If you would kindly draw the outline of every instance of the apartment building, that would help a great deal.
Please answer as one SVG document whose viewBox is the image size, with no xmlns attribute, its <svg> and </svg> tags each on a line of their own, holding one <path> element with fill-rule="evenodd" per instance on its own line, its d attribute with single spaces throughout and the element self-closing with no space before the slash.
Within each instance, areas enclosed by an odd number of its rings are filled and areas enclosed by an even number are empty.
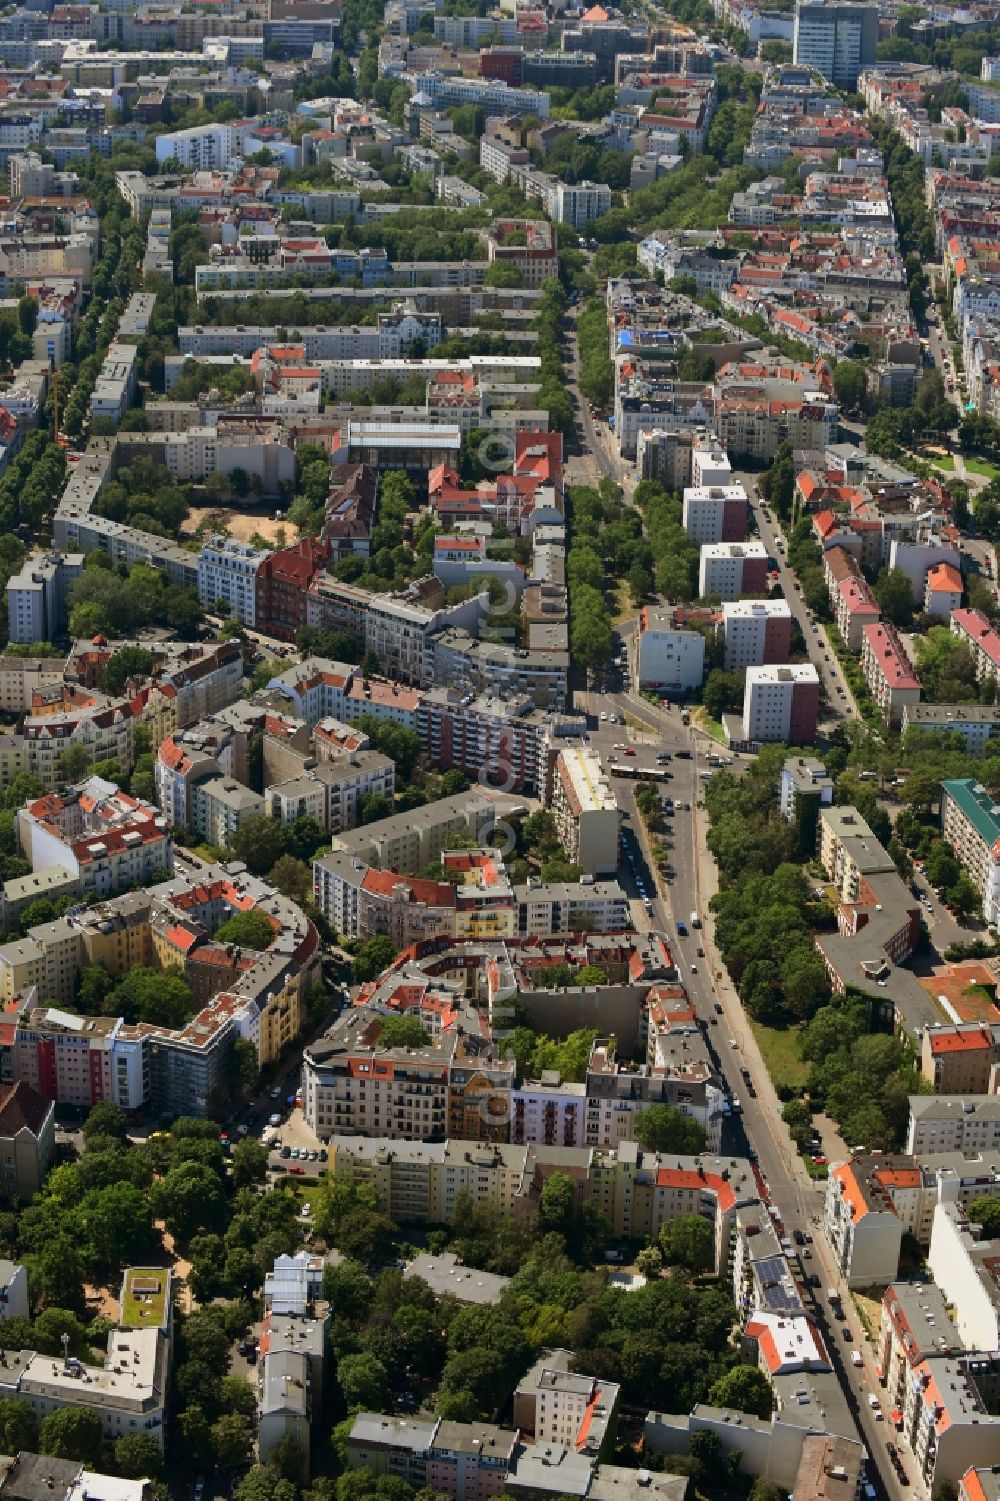
<svg viewBox="0 0 1000 1501">
<path fill-rule="evenodd" d="M 7 582 L 8 620 L 9 639 L 13 643 L 51 642 L 65 632 L 67 623 L 67 597 L 69 586 L 83 572 L 84 554 L 49 553 L 33 553 Z"/>
<path fill-rule="evenodd" d="M 597 755 L 588 747 L 568 747 L 558 752 L 553 770 L 550 805 L 561 841 L 569 859 L 592 875 L 614 875 L 617 869 L 620 814 L 614 794 Z"/>
<path fill-rule="evenodd" d="M 181 167 L 189 171 L 197 171 L 224 168 L 228 166 L 235 149 L 233 131 L 227 124 L 209 124 L 178 131 L 165 133 L 157 137 L 155 145 L 158 165 L 171 159 L 177 161 Z"/>
<path fill-rule="evenodd" d="M 976 666 L 977 682 L 988 676 L 997 677 L 1000 673 L 1000 635 L 981 611 L 968 608 L 961 608 L 952 612 L 950 626 L 952 634 L 968 644 L 972 650 Z"/>
<path fill-rule="evenodd" d="M 408 874 L 421 870 L 440 857 L 450 835 L 461 834 L 473 847 L 487 844 L 498 810 L 497 803 L 472 790 L 336 835 L 331 843 L 334 853 L 340 852 L 383 870 Z"/>
<path fill-rule="evenodd" d="M 696 487 L 729 487 L 733 485 L 732 468 L 727 454 L 709 433 L 705 433 L 697 437 L 691 446 L 691 486 Z M 731 540 L 727 538 L 717 538 L 716 540 Z"/>
<path fill-rule="evenodd" d="M 964 590 L 960 569 L 950 563 L 942 562 L 928 570 L 924 594 L 923 607 L 926 614 L 941 620 L 950 619 L 952 613 L 960 608 Z"/>
<path fill-rule="evenodd" d="M 969 1156 L 994 1153 L 1000 1146 L 1000 1094 L 978 1094 L 973 1096 L 938 1095 L 934 1096 L 911 1096 L 909 1102 L 910 1110 L 905 1149 L 908 1154 L 921 1158 L 932 1154 L 954 1152 Z"/>
<path fill-rule="evenodd" d="M 896 1207 L 893 1190 L 897 1188 L 914 1195 L 921 1189 L 921 1172 L 910 1161 L 903 1168 L 895 1168 L 892 1158 L 865 1157 L 831 1167 L 825 1200 L 824 1229 L 838 1266 L 851 1288 L 890 1284 L 897 1275 L 901 1242 L 904 1226 Z"/>
<path fill-rule="evenodd" d="M 558 253 L 556 232 L 545 220 L 527 220 L 503 219 L 494 221 L 483 234 L 489 264 L 501 264 L 513 267 L 518 273 L 525 288 L 539 289 L 546 280 L 558 275 Z M 489 138 L 484 136 L 480 146 L 486 149 Z M 497 141 L 489 141 L 490 146 L 499 146 Z"/>
<path fill-rule="evenodd" d="M 815 852 L 818 840 L 820 810 L 832 806 L 834 789 L 833 779 L 828 775 L 824 763 L 816 757 L 790 757 L 784 764 L 781 775 L 779 805 L 782 816 L 798 828 L 798 847 L 802 854 L 811 854 Z"/>
<path fill-rule="evenodd" d="M 747 669 L 742 720 L 742 739 L 749 743 L 780 741 L 790 744 L 811 744 L 815 741 L 819 704 L 819 677 L 816 668 L 810 664 L 752 666 Z"/>
<path fill-rule="evenodd" d="M 983 754 L 1000 735 L 1000 706 L 993 704 L 921 704 L 905 707 L 902 728 L 903 735 L 912 724 L 917 728 L 960 735 L 964 741 L 966 751 L 973 755 Z"/>
<path fill-rule="evenodd" d="M 920 1378 L 916 1373 L 929 1356 L 957 1356 L 962 1353 L 963 1344 L 949 1312 L 945 1297 L 936 1282 L 928 1280 L 918 1283 L 893 1282 L 883 1294 L 881 1320 L 877 1338 L 876 1369 L 890 1414 L 902 1414 L 906 1404 L 907 1389 Z"/>
<path fill-rule="evenodd" d="M 935 1209 L 928 1261 L 934 1282 L 953 1311 L 952 1317 L 964 1349 L 1000 1354 L 1000 1240 L 991 1240 L 983 1234 L 981 1227 L 971 1222 L 962 1206 L 955 1203 L 939 1203 Z"/>
<path fill-rule="evenodd" d="M 982 902 L 984 919 L 989 925 L 996 925 L 1000 918 L 1000 811 L 992 797 L 982 785 L 970 778 L 944 781 L 941 787 L 941 818 L 943 834 L 972 880 Z"/>
<path fill-rule="evenodd" d="M 937 1095 L 964 1096 L 990 1093 L 996 1082 L 994 1070 L 1000 1059 L 1000 1028 L 984 1022 L 928 1027 L 923 1034 L 921 1053 L 921 1074 L 932 1084 Z"/>
<path fill-rule="evenodd" d="M 890 728 L 899 728 L 906 708 L 919 702 L 922 690 L 920 682 L 898 633 L 887 621 L 865 626 L 862 635 L 860 666 L 873 698 Z"/>
<path fill-rule="evenodd" d="M 795 64 L 815 69 L 839 88 L 850 90 L 856 89 L 859 74 L 875 60 L 877 43 L 879 38 L 878 7 L 874 5 L 841 3 L 820 3 L 816 0 L 797 0 L 795 11 L 793 51 Z"/>
<path fill-rule="evenodd" d="M 746 535 L 748 503 L 744 487 L 737 483 L 707 483 L 701 482 L 685 488 L 683 494 L 682 524 L 689 538 L 700 546 L 711 544 L 744 542 Z M 694 468 L 695 456 L 692 450 L 692 468 Z"/>
<path fill-rule="evenodd" d="M 364 1469 L 377 1476 L 396 1476 L 416 1487 L 433 1484 L 435 1491 L 457 1501 L 487 1501 L 506 1492 L 518 1445 L 518 1433 L 488 1424 L 467 1424 L 438 1419 L 428 1420 L 388 1416 L 384 1414 L 363 1412 L 355 1417 L 346 1445 L 348 1470 Z"/>
<path fill-rule="evenodd" d="M 699 567 L 699 596 L 704 599 L 717 599 L 724 602 L 765 593 L 767 585 L 767 553 L 765 545 L 760 540 L 742 543 L 722 542 L 702 546 Z"/>
<path fill-rule="evenodd" d="M 51 1100 L 22 1080 L 0 1086 L 0 1170 L 4 1197 L 11 1201 L 30 1202 L 40 1190 L 55 1154 L 54 1106 Z M 28 1316 L 27 1281 L 23 1267 L 12 1268 L 9 1262 L 2 1265 L 7 1269 L 0 1277 L 3 1285 L 0 1295 L 0 1317 Z"/>
<path fill-rule="evenodd" d="M 620 1396 L 620 1388 L 617 1384 L 578 1374 L 572 1370 L 573 1356 L 571 1351 L 559 1348 L 545 1351 L 517 1385 L 513 1399 L 513 1421 L 519 1432 L 532 1435 L 535 1443 L 560 1445 L 596 1457 L 611 1433 Z"/>
<path fill-rule="evenodd" d="M 301 816 L 312 816 L 325 831 L 334 834 L 355 828 L 361 821 L 362 800 L 369 795 L 381 796 L 391 804 L 395 788 L 395 763 L 389 758 L 373 749 L 357 749 L 347 755 L 310 768 L 288 780 L 268 785 L 264 794 L 265 812 L 288 826 Z"/>
<path fill-rule="evenodd" d="M 853 555 L 842 547 L 833 547 L 823 550 L 824 575 L 838 630 L 848 649 L 854 652 L 862 651 L 865 630 L 870 626 L 877 625 L 881 618 L 880 609 Z"/>
<path fill-rule="evenodd" d="M 584 928 L 597 933 L 627 932 L 632 926 L 628 895 L 616 880 L 544 883 L 532 877 L 527 883 L 514 888 L 517 912 L 517 931 L 520 936 L 546 937 L 563 933 L 572 933 Z"/>
<path fill-rule="evenodd" d="M 303 1059 L 303 1115 L 314 1134 L 324 1141 L 335 1135 L 400 1138 L 410 1142 L 443 1141 L 458 1123 L 462 1139 L 490 1139 L 499 1122 L 505 1136 L 514 1076 L 514 1062 L 499 1060 L 496 1049 L 465 1033 L 453 1021 L 421 1048 L 394 1048 L 379 1044 L 378 1012 L 362 1007 L 342 1016 L 326 1036 L 306 1049 Z"/>
<path fill-rule="evenodd" d="M 791 652 L 791 610 L 784 597 L 771 600 L 738 600 L 725 602 L 722 607 L 722 630 L 725 653 L 724 662 L 726 671 L 787 662 Z"/>
<path fill-rule="evenodd" d="M 160 873 L 169 874 L 173 868 L 172 834 L 158 807 L 124 793 L 113 784 L 95 777 L 64 794 L 51 793 L 28 804 L 18 812 L 18 835 L 21 847 L 35 870 L 61 867 L 76 876 L 82 896 L 105 898 L 135 887 L 149 886 Z"/>
<path fill-rule="evenodd" d="M 672 606 L 645 606 L 640 610 L 638 628 L 629 639 L 632 682 L 637 691 L 652 689 L 675 693 L 695 692 L 704 681 L 706 644 L 704 632 L 684 626 L 685 612 Z"/>
<path fill-rule="evenodd" d="M 234 615 L 246 628 L 255 629 L 257 619 L 258 574 L 268 554 L 232 538 L 218 536 L 205 541 L 198 558 L 198 598 L 206 609 Z"/>
<path fill-rule="evenodd" d="M 90 398 L 90 413 L 92 419 L 105 418 L 117 427 L 126 410 L 134 403 L 137 386 L 137 365 L 138 351 L 135 345 L 123 343 L 112 343 L 109 347 Z"/>
<path fill-rule="evenodd" d="M 209 843 L 221 849 L 229 848 L 234 834 L 248 818 L 264 814 L 266 810 L 265 798 L 229 776 L 219 775 L 195 782 L 191 790 L 190 826 Z"/>
</svg>

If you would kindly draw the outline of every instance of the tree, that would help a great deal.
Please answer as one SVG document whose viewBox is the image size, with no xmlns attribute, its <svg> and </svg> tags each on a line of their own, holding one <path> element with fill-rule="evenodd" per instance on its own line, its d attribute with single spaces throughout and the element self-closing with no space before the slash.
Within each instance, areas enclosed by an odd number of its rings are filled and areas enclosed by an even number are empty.
<svg viewBox="0 0 1000 1501">
<path fill-rule="evenodd" d="M 838 401 L 843 408 L 854 411 L 861 409 L 864 403 L 867 390 L 867 379 L 865 367 L 857 361 L 845 360 L 837 363 L 834 372 L 834 389 Z"/>
<path fill-rule="evenodd" d="M 221 943 L 230 943 L 258 951 L 266 950 L 274 942 L 276 931 L 274 924 L 264 911 L 259 908 L 253 908 L 246 911 L 235 913 L 219 926 L 215 934 L 216 940 Z"/>
<path fill-rule="evenodd" d="M 164 1221 L 169 1232 L 184 1241 L 199 1231 L 220 1229 L 225 1219 L 225 1198 L 220 1181 L 212 1170 L 196 1162 L 186 1161 L 171 1169 L 153 1188 L 152 1196 L 156 1212 Z"/>
<path fill-rule="evenodd" d="M 873 588 L 873 592 L 885 617 L 897 627 L 906 628 L 912 623 L 913 611 L 913 592 L 911 582 L 907 574 L 898 568 L 883 568 Z"/>
<path fill-rule="evenodd" d="M 225 1468 L 241 1468 L 250 1462 L 253 1452 L 253 1433 L 247 1417 L 238 1412 L 229 1412 L 221 1415 L 211 1426 L 211 1441 L 217 1462 Z"/>
<path fill-rule="evenodd" d="M 721 1377 L 711 1388 L 708 1400 L 712 1406 L 729 1408 L 765 1419 L 769 1418 L 772 1412 L 773 1402 L 770 1384 L 760 1369 L 756 1367 L 737 1365 Z"/>
<path fill-rule="evenodd" d="M 648 1151 L 690 1154 L 698 1153 L 705 1148 L 706 1133 L 699 1123 L 672 1106 L 654 1105 L 636 1113 L 633 1120 L 633 1137 Z"/>
<path fill-rule="evenodd" d="M 114 1449 L 115 1465 L 118 1474 L 128 1479 L 162 1479 L 164 1465 L 163 1456 L 158 1445 L 151 1435 L 142 1433 L 125 1434 L 116 1441 Z"/>
<path fill-rule="evenodd" d="M 38 1443 L 38 1421 L 28 1403 L 19 1398 L 2 1398 L 0 1402 L 0 1452 L 15 1457 L 20 1451 L 35 1451 Z"/>
<path fill-rule="evenodd" d="M 97 1104 L 90 1110 L 82 1129 L 85 1141 L 98 1137 L 112 1137 L 123 1145 L 127 1143 L 127 1118 L 125 1113 L 118 1105 L 105 1101 Z"/>
<path fill-rule="evenodd" d="M 251 873 L 262 876 L 266 875 L 282 855 L 289 852 L 289 832 L 280 821 L 257 813 L 247 818 L 233 834 L 230 843 L 233 854 L 245 863 Z"/>
<path fill-rule="evenodd" d="M 267 1152 L 260 1142 L 250 1137 L 236 1143 L 232 1151 L 231 1158 L 234 1185 L 238 1188 L 264 1182 L 266 1177 L 268 1156 Z"/>
<path fill-rule="evenodd" d="M 540 1219 L 544 1228 L 556 1231 L 567 1237 L 572 1227 L 574 1211 L 574 1188 L 572 1179 L 566 1174 L 557 1172 L 550 1175 L 546 1180 L 540 1197 L 539 1208 Z"/>
<path fill-rule="evenodd" d="M 659 1240 L 665 1262 L 670 1265 L 681 1265 L 696 1273 L 712 1270 L 715 1265 L 715 1239 L 713 1226 L 709 1220 L 698 1214 L 687 1214 L 667 1222 L 661 1228 Z"/>
<path fill-rule="evenodd" d="M 145 678 L 149 676 L 155 661 L 154 654 L 147 649 L 135 646 L 126 646 L 113 653 L 108 662 L 105 672 L 104 688 L 112 696 L 120 695 L 127 681 L 133 677 Z"/>
<path fill-rule="evenodd" d="M 388 817 L 392 810 L 389 801 L 380 793 L 370 792 L 363 795 L 360 802 L 360 815 L 362 825 L 378 822 Z"/>
<path fill-rule="evenodd" d="M 663 1257 L 659 1247 L 651 1246 L 642 1249 L 636 1257 L 636 1267 L 640 1274 L 648 1279 L 654 1280 L 658 1278 L 663 1268 Z"/>
<path fill-rule="evenodd" d="M 312 892 L 312 876 L 308 865 L 302 860 L 290 854 L 284 854 L 276 861 L 270 872 L 269 881 L 286 896 L 300 904 L 308 900 Z"/>
<path fill-rule="evenodd" d="M 959 874 L 956 880 L 947 890 L 946 895 L 948 901 L 959 917 L 968 917 L 978 910 L 980 905 L 980 894 L 967 872 L 963 869 Z"/>
<path fill-rule="evenodd" d="M 352 965 L 352 977 L 356 985 L 377 977 L 395 958 L 396 950 L 390 939 L 385 935 L 377 934 L 361 943 L 355 950 Z"/>
<path fill-rule="evenodd" d="M 418 1048 L 426 1046 L 431 1039 L 417 1016 L 390 1015 L 378 1018 L 379 1037 L 379 1046 L 386 1048 Z"/>
<path fill-rule="evenodd" d="M 366 1352 L 344 1356 L 337 1364 L 337 1378 L 347 1407 L 354 1410 L 383 1411 L 387 1409 L 390 1399 L 390 1390 L 386 1369 L 380 1360 Z"/>
<path fill-rule="evenodd" d="M 93 1469 L 99 1469 L 103 1448 L 103 1437 L 100 1418 L 93 1410 L 82 1407 L 67 1407 L 49 1414 L 42 1420 L 39 1430 L 39 1453 L 58 1458 L 79 1461 Z"/>
<path fill-rule="evenodd" d="M 80 781 L 86 774 L 91 764 L 90 755 L 84 746 L 76 744 L 68 747 L 60 753 L 59 762 L 60 775 L 67 783 L 74 783 Z"/>
<path fill-rule="evenodd" d="M 970 1202 L 967 1207 L 966 1212 L 968 1218 L 971 1223 L 979 1224 L 982 1228 L 984 1239 L 992 1239 L 1000 1237 L 1000 1200 L 988 1198 L 980 1198 Z"/>
<path fill-rule="evenodd" d="M 754 1481 L 747 1501 L 787 1501 L 787 1487 L 782 1487 L 766 1476 L 757 1476 Z"/>
</svg>

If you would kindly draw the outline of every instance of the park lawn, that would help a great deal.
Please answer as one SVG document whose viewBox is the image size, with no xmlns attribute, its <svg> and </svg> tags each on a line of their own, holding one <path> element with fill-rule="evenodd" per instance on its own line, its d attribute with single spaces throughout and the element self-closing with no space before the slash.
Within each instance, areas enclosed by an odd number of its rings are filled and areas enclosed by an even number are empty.
<svg viewBox="0 0 1000 1501">
<path fill-rule="evenodd" d="M 751 1028 L 776 1090 L 784 1086 L 796 1091 L 805 1085 L 809 1071 L 809 1064 L 802 1059 L 799 1053 L 799 1040 L 800 1032 L 798 1028 L 776 1028 L 751 1020 Z"/>
<path fill-rule="evenodd" d="M 964 459 L 965 467 L 972 472 L 992 480 L 1000 477 L 1000 468 L 986 460 L 968 457 Z"/>
<path fill-rule="evenodd" d="M 951 454 L 943 455 L 935 455 L 928 455 L 930 461 L 935 467 L 947 472 L 953 472 L 955 468 L 954 458 Z"/>
<path fill-rule="evenodd" d="M 611 616 L 611 626 L 618 626 L 637 616 L 640 608 L 634 604 L 630 588 L 623 579 L 615 587 Z"/>
</svg>

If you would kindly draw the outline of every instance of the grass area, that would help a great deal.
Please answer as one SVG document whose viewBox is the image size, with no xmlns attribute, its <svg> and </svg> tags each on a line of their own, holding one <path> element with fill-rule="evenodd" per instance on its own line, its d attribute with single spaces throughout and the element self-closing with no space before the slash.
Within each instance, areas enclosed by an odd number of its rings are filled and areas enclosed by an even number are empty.
<svg viewBox="0 0 1000 1501">
<path fill-rule="evenodd" d="M 697 728 L 710 736 L 721 745 L 725 746 L 727 742 L 724 728 L 721 723 L 713 718 L 703 706 L 692 711 L 692 722 Z"/>
<path fill-rule="evenodd" d="M 617 626 L 637 617 L 639 610 L 633 600 L 630 588 L 626 582 L 621 581 L 615 586 L 613 601 L 611 607 L 611 626 Z"/>
<path fill-rule="evenodd" d="M 969 471 L 992 480 L 1000 477 L 1000 467 L 982 459 L 966 457 L 964 461 L 965 466 Z"/>
<path fill-rule="evenodd" d="M 881 1302 L 863 1293 L 853 1291 L 852 1295 L 860 1320 L 864 1326 L 869 1339 L 874 1340 L 881 1325 L 882 1307 Z"/>
<path fill-rule="evenodd" d="M 202 843 L 188 847 L 192 854 L 209 863 L 216 863 L 226 858 L 225 851 L 218 847 Z"/>
<path fill-rule="evenodd" d="M 949 454 L 937 455 L 930 456 L 930 462 L 937 468 L 946 472 L 953 472 L 955 468 L 955 462 L 953 456 Z"/>
<path fill-rule="evenodd" d="M 751 1028 L 775 1088 L 780 1089 L 783 1085 L 795 1091 L 804 1086 L 808 1077 L 809 1065 L 800 1057 L 798 1044 L 799 1032 L 797 1028 L 774 1028 L 755 1021 L 750 1021 Z"/>
</svg>

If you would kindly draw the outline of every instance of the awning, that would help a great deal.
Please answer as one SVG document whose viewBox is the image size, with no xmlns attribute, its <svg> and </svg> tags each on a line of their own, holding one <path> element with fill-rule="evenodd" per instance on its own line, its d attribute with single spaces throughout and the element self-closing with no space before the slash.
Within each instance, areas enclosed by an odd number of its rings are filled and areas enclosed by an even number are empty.
<svg viewBox="0 0 1000 1501">
<path fill-rule="evenodd" d="M 894 1409 L 891 1414 L 891 1420 L 894 1425 L 901 1426 L 903 1421 L 903 1413 L 898 1409 Z"/>
</svg>

